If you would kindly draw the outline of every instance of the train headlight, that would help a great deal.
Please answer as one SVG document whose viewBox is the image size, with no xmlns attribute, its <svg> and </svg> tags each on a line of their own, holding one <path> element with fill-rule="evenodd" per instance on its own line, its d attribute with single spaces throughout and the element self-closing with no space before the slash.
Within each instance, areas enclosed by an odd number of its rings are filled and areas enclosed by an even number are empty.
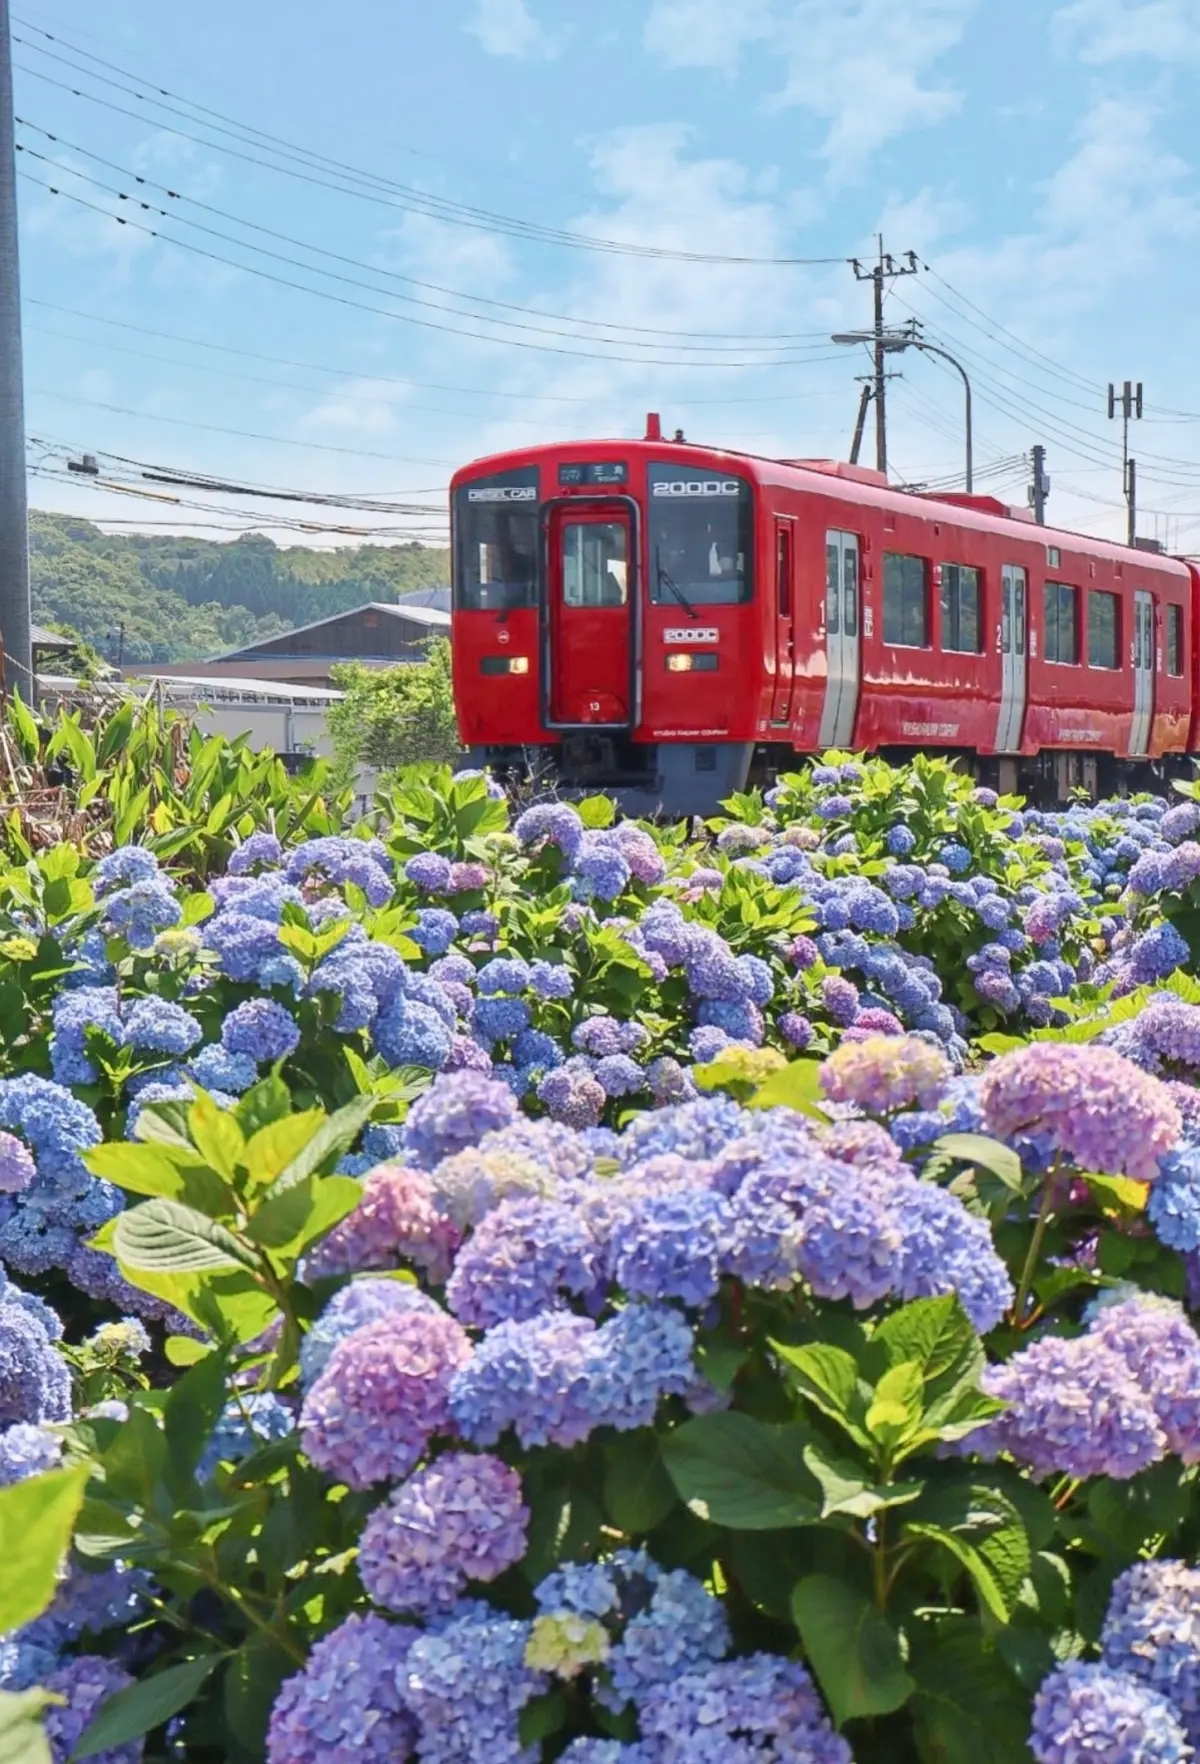
<svg viewBox="0 0 1200 1764">
<path fill-rule="evenodd" d="M 480 661 L 481 673 L 492 675 L 524 675 L 530 671 L 530 658 L 523 656 L 483 656 Z"/>
<path fill-rule="evenodd" d="M 666 658 L 667 671 L 678 673 L 698 671 L 717 671 L 719 659 L 714 652 L 676 652 L 669 654 Z"/>
</svg>

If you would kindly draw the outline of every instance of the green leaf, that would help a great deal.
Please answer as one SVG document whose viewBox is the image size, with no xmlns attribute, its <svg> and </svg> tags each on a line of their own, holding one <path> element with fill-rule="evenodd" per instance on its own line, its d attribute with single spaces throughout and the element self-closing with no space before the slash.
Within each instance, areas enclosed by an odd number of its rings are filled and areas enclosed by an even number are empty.
<svg viewBox="0 0 1200 1764">
<path fill-rule="evenodd" d="M 118 1215 L 112 1237 L 112 1252 L 120 1262 L 134 1268 L 170 1273 L 191 1273 L 242 1268 L 252 1272 L 259 1266 L 255 1255 L 230 1232 L 199 1211 L 172 1200 L 160 1198 L 151 1200 Z"/>
<path fill-rule="evenodd" d="M 841 1426 L 860 1445 L 869 1448 L 873 1444 L 865 1423 L 870 1392 L 860 1379 L 858 1365 L 848 1352 L 830 1344 L 818 1343 L 795 1347 L 772 1341 L 771 1348 L 789 1367 L 789 1381 L 806 1399 Z"/>
<path fill-rule="evenodd" d="M 213 896 L 203 891 L 185 896 L 180 924 L 185 927 L 193 927 L 208 919 L 215 910 L 215 902 Z"/>
<path fill-rule="evenodd" d="M 923 1764 L 1029 1764 L 1028 1737 L 1029 1717 L 1028 1702 L 995 1653 L 988 1652 L 978 1623 L 961 1623 L 955 1631 L 918 1656 L 911 1669 L 917 1682 L 912 1707 L 916 1744 Z"/>
<path fill-rule="evenodd" d="M 166 1358 L 170 1364 L 183 1368 L 191 1366 L 197 1363 L 212 1351 L 209 1345 L 189 1336 L 174 1335 L 167 1337 L 164 1349 Z"/>
<path fill-rule="evenodd" d="M 982 1601 L 997 1620 L 1006 1623 L 1014 1612 L 1031 1571 L 1032 1555 L 1026 1527 L 1017 1508 L 1002 1491 L 985 1483 L 955 1481 L 929 1487 L 916 1510 L 907 1519 L 903 1534 L 928 1540 L 947 1550 L 970 1576 Z"/>
<path fill-rule="evenodd" d="M 821 1488 L 823 1497 L 821 1518 L 830 1518 L 841 1514 L 866 1519 L 881 1510 L 910 1503 L 920 1496 L 926 1486 L 920 1482 L 897 1483 L 879 1487 L 873 1485 L 861 1466 L 833 1454 L 820 1442 L 814 1442 L 804 1448 L 804 1459 L 807 1467 Z"/>
<path fill-rule="evenodd" d="M 240 1100 L 234 1112 L 246 1140 L 251 1142 L 255 1135 L 271 1123 L 287 1117 L 291 1113 L 292 1101 L 288 1087 L 277 1073 L 273 1073 L 252 1087 Z"/>
<path fill-rule="evenodd" d="M 240 1127 L 232 1114 L 220 1108 L 207 1093 L 199 1092 L 188 1112 L 188 1128 L 195 1147 L 209 1165 L 227 1179 L 232 1180 L 243 1151 L 244 1141 Z"/>
<path fill-rule="evenodd" d="M 270 1712 L 283 1680 L 297 1670 L 296 1657 L 272 1637 L 256 1634 L 234 1654 L 225 1671 L 223 1685 L 224 1716 L 230 1731 L 241 1746 L 243 1758 L 260 1759 L 265 1756 L 265 1739 Z"/>
<path fill-rule="evenodd" d="M 309 1176 L 321 1173 L 323 1166 L 337 1161 L 351 1146 L 378 1106 L 378 1099 L 373 1096 L 359 1096 L 325 1120 L 297 1155 L 284 1169 L 269 1192 L 274 1195 L 302 1182 Z"/>
<path fill-rule="evenodd" d="M 984 1168 L 1012 1192 L 1020 1194 L 1023 1184 L 1022 1166 L 1018 1155 L 1009 1147 L 985 1135 L 972 1133 L 957 1133 L 941 1136 L 930 1148 L 931 1154 Z"/>
<path fill-rule="evenodd" d="M 335 1175 L 323 1178 L 309 1176 L 299 1183 L 281 1191 L 273 1191 L 254 1214 L 247 1228 L 247 1236 L 255 1243 L 283 1254 L 296 1254 L 327 1232 L 359 1204 L 363 1186 L 356 1178 Z"/>
<path fill-rule="evenodd" d="M 912 1301 L 884 1319 L 873 1332 L 872 1346 L 883 1350 L 890 1368 L 908 1362 L 917 1364 L 927 1383 L 938 1381 L 951 1371 L 960 1370 L 967 1361 L 974 1363 L 977 1356 L 977 1339 L 973 1328 L 956 1294 Z"/>
<path fill-rule="evenodd" d="M 519 1743 L 524 1748 L 536 1748 L 540 1741 L 558 1732 L 566 1721 L 568 1706 L 565 1692 L 561 1686 L 556 1686 L 548 1691 L 531 1699 L 522 1708 L 519 1718 Z"/>
<path fill-rule="evenodd" d="M 174 1491 L 182 1505 L 188 1505 L 196 1470 L 213 1429 L 226 1404 L 226 1362 L 220 1353 L 213 1352 L 205 1355 L 172 1386 L 163 1408 L 163 1424 Z"/>
<path fill-rule="evenodd" d="M 589 829 L 600 830 L 611 826 L 615 818 L 616 808 L 613 800 L 602 795 L 585 798 L 575 804 L 576 810 L 584 826 Z"/>
<path fill-rule="evenodd" d="M 86 1462 L 65 1469 L 50 1471 L 0 1489 L 0 1630 L 1 1636 L 40 1616 L 53 1599 L 60 1563 L 68 1546 L 92 1466 Z"/>
<path fill-rule="evenodd" d="M 905 1704 L 915 1688 L 913 1680 L 904 1669 L 897 1635 L 866 1593 L 847 1582 L 820 1573 L 803 1578 L 793 1591 L 792 1612 L 809 1660 L 838 1728 L 851 1719 L 891 1713 Z"/>
<path fill-rule="evenodd" d="M 225 1656 L 213 1652 L 169 1667 L 151 1676 L 142 1678 L 106 1700 L 83 1734 L 72 1755 L 72 1761 L 85 1759 L 103 1751 L 120 1747 L 161 1725 L 193 1701 L 200 1689 Z"/>
<path fill-rule="evenodd" d="M 821 1093 L 819 1081 L 820 1061 L 810 1059 L 791 1062 L 786 1067 L 770 1074 L 756 1090 L 748 1106 L 761 1109 L 783 1106 L 823 1122 L 828 1122 L 828 1115 L 820 1103 Z"/>
<path fill-rule="evenodd" d="M 663 1437 L 661 1448 L 668 1472 L 683 1500 L 697 1516 L 734 1529 L 765 1530 L 812 1523 L 819 1517 L 820 1505 L 815 1485 L 803 1461 L 802 1452 L 812 1435 L 801 1425 L 773 1426 L 734 1410 L 691 1419 Z"/>
<path fill-rule="evenodd" d="M 0 1691 L 0 1758 L 7 1764 L 52 1764 L 52 1756 L 42 1719 L 46 1707 L 64 1702 L 63 1697 L 35 1688 L 20 1692 Z"/>
<path fill-rule="evenodd" d="M 1123 1212 L 1129 1214 L 1141 1214 L 1145 1209 L 1149 1194 L 1148 1184 L 1123 1176 L 1090 1172 L 1081 1174 L 1079 1179 L 1086 1182 L 1094 1195 L 1115 1205 Z"/>
<path fill-rule="evenodd" d="M 610 1519 L 621 1530 L 631 1534 L 647 1533 L 661 1522 L 676 1504 L 678 1498 L 675 1486 L 661 1456 L 658 1437 L 651 1428 L 617 1436 L 605 1446 L 603 1494 L 605 1508 Z"/>
<path fill-rule="evenodd" d="M 228 1216 L 233 1206 L 233 1193 L 226 1183 L 189 1148 L 190 1158 L 173 1145 L 119 1141 L 97 1146 L 83 1156 L 91 1172 L 131 1192 L 153 1197 L 160 1196 L 178 1200 L 212 1217 Z"/>
<path fill-rule="evenodd" d="M 327 1117 L 323 1109 L 316 1108 L 272 1120 L 259 1128 L 247 1142 L 240 1159 L 257 1187 L 265 1188 L 278 1177 L 306 1146 Z"/>
</svg>

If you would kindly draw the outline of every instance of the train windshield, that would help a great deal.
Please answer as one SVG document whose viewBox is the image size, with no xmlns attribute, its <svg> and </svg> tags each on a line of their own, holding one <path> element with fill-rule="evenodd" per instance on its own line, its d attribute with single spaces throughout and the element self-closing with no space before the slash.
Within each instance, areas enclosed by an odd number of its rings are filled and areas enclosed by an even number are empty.
<svg viewBox="0 0 1200 1764">
<path fill-rule="evenodd" d="M 454 604 L 458 610 L 505 610 L 533 606 L 536 601 L 538 538 L 538 468 L 530 467 L 460 486 L 454 498 Z"/>
<path fill-rule="evenodd" d="M 652 464 L 648 469 L 649 523 L 649 584 L 651 599 L 659 603 L 674 601 L 689 610 L 697 606 L 738 603 L 751 599 L 751 547 L 752 515 L 751 488 L 747 481 L 710 468 Z"/>
</svg>

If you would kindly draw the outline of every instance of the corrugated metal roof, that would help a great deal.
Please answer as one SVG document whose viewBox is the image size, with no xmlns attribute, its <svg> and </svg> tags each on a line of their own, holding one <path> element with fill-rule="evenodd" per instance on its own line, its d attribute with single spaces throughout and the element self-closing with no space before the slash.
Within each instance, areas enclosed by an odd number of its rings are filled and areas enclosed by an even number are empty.
<svg viewBox="0 0 1200 1764">
<path fill-rule="evenodd" d="M 369 611 L 386 614 L 391 617 L 424 626 L 432 631 L 449 632 L 452 615 L 437 608 L 372 602 L 309 623 L 264 639 L 257 643 L 211 658 L 221 662 L 253 657 L 274 644 L 330 626 Z"/>
</svg>

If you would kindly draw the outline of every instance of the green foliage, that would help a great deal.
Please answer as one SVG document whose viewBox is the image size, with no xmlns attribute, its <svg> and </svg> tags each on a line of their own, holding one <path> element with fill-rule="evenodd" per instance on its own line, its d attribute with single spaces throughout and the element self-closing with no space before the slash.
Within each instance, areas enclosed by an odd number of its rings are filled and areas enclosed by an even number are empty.
<svg viewBox="0 0 1200 1764">
<path fill-rule="evenodd" d="M 69 1544 L 89 1473 L 87 1464 L 49 1472 L 0 1489 L 0 1561 L 4 1562 L 0 1582 L 0 1636 L 38 1617 L 51 1602 L 60 1565 Z"/>
<path fill-rule="evenodd" d="M 63 1701 L 37 1688 L 17 1693 L 0 1691 L 0 1757 L 8 1764 L 52 1764 L 51 1750 L 42 1723 L 42 1714 L 51 1703 Z"/>
<path fill-rule="evenodd" d="M 424 661 L 374 669 L 358 663 L 341 663 L 333 669 L 334 684 L 345 694 L 341 701 L 331 706 L 328 718 L 339 777 L 350 777 L 358 764 L 389 771 L 407 767 L 444 764 L 453 761 L 461 750 L 454 707 L 449 641 L 440 638 L 427 645 Z"/>
<path fill-rule="evenodd" d="M 31 581 L 34 618 L 45 624 L 64 623 L 110 660 L 118 630 L 124 625 L 124 659 L 134 662 L 167 662 L 209 657 L 374 600 L 393 601 L 411 591 L 444 585 L 449 579 L 448 553 L 414 544 L 314 550 L 297 547 L 280 548 L 264 535 L 248 534 L 226 543 L 164 535 L 109 536 L 84 519 L 32 511 L 30 518 Z"/>
</svg>

